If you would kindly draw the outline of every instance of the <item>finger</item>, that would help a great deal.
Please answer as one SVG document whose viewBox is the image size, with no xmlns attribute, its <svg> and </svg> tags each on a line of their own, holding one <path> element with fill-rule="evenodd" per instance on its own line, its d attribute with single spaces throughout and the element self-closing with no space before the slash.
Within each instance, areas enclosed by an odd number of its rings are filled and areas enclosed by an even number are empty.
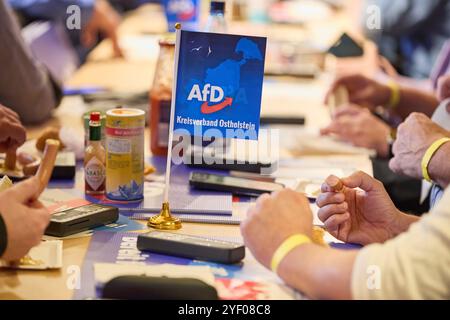
<svg viewBox="0 0 450 320">
<path fill-rule="evenodd" d="M 324 136 L 329 135 L 329 131 L 327 127 L 323 128 L 321 128 L 319 132 L 321 136 Z"/>
<path fill-rule="evenodd" d="M 338 177 L 334 175 L 331 175 L 327 177 L 325 181 L 327 185 L 331 187 L 333 191 L 334 191 L 338 192 L 342 190 L 343 186 L 342 182 Z"/>
<path fill-rule="evenodd" d="M 340 229 L 342 224 L 349 220 L 350 216 L 349 212 L 344 212 L 346 213 L 333 215 L 328 218 L 328 219 L 324 221 L 324 225 L 325 229 L 331 233 L 332 233 Z"/>
<path fill-rule="evenodd" d="M 341 191 L 342 187 L 343 187 L 342 183 L 340 179 L 334 175 L 329 175 L 325 180 L 320 189 L 323 193 L 326 192 L 332 192 Z"/>
<path fill-rule="evenodd" d="M 334 119 L 336 120 L 332 120 L 332 122 L 326 127 L 321 129 L 320 132 L 321 135 L 340 134 L 338 133 L 341 131 L 341 127 L 339 119 Z"/>
<path fill-rule="evenodd" d="M 321 134 L 324 135 L 334 134 L 335 135 L 342 139 L 352 141 L 354 138 L 356 130 L 355 129 L 358 124 L 357 120 L 353 117 L 347 115 L 337 118 L 331 122 L 329 126 L 321 130 Z"/>
<path fill-rule="evenodd" d="M 398 154 L 399 153 L 400 143 L 399 137 L 397 132 L 397 138 L 394 142 L 392 146 L 392 152 L 394 156 Z"/>
<path fill-rule="evenodd" d="M 351 91 L 352 84 L 359 83 L 361 79 L 361 75 L 359 74 L 351 74 L 349 75 L 345 75 L 338 78 L 334 80 L 330 87 L 325 96 L 325 101 L 327 104 L 330 97 L 333 94 L 337 88 L 341 86 L 345 87 L 348 91 Z"/>
<path fill-rule="evenodd" d="M 90 27 L 86 27 L 84 31 L 84 32 L 81 33 L 81 42 L 84 47 L 89 48 L 93 46 L 94 45 L 97 38 L 97 32 L 91 28 Z"/>
<path fill-rule="evenodd" d="M 34 234 L 35 232 L 36 243 L 40 241 L 44 233 L 50 222 L 50 218 L 51 216 L 48 211 L 44 208 L 45 209 L 34 209 L 28 208 L 28 217 L 29 221 L 33 224 Z"/>
<path fill-rule="evenodd" d="M 7 136 L 10 140 L 9 145 L 10 148 L 16 148 L 23 144 L 26 140 L 26 131 L 23 126 L 13 123 L 7 123 L 5 126 L 5 132 Z"/>
<path fill-rule="evenodd" d="M 19 116 L 16 112 L 9 108 L 6 107 L 2 110 L 4 110 L 5 114 L 9 115 L 8 116 L 17 120 L 19 120 Z"/>
<path fill-rule="evenodd" d="M 389 163 L 389 167 L 393 172 L 397 173 L 401 173 L 401 168 L 400 163 L 396 157 L 394 157 L 390 159 Z"/>
<path fill-rule="evenodd" d="M 319 208 L 321 208 L 327 205 L 334 204 L 339 204 L 345 201 L 345 196 L 343 193 L 339 192 L 326 192 L 318 195 L 317 200 L 316 198 L 316 203 Z"/>
<path fill-rule="evenodd" d="M 366 105 L 371 95 L 370 87 L 368 87 L 361 90 L 356 91 L 355 93 L 350 96 L 350 102 L 354 104 L 361 105 Z"/>
<path fill-rule="evenodd" d="M 48 223 L 52 214 L 51 213 L 48 209 L 44 207 L 36 208 L 32 207 L 37 205 L 36 203 L 32 204 L 34 205 L 28 204 L 25 205 L 27 209 L 29 215 L 32 215 L 35 220 L 41 222 L 45 227 Z M 35 202 L 37 201 L 32 201 Z"/>
<path fill-rule="evenodd" d="M 16 117 L 12 115 L 8 114 L 7 115 L 6 113 L 5 118 L 8 119 L 9 123 L 18 125 L 22 125 L 21 124 L 20 120 Z"/>
<path fill-rule="evenodd" d="M 123 57 L 123 53 L 118 40 L 117 33 L 114 31 L 111 35 L 110 37 L 112 42 L 113 50 L 115 58 L 116 57 Z"/>
<path fill-rule="evenodd" d="M 342 186 L 339 186 L 340 179 L 338 177 L 334 175 L 331 175 L 327 177 L 321 187 L 321 191 L 322 193 L 329 192 L 336 192 L 336 187 L 342 188 Z"/>
<path fill-rule="evenodd" d="M 338 214 L 342 214 L 348 211 L 348 206 L 347 202 L 343 202 L 339 204 L 335 204 L 327 205 L 319 209 L 318 214 L 319 219 L 323 222 L 324 222 L 332 216 Z"/>
<path fill-rule="evenodd" d="M 258 197 L 255 204 L 255 207 L 259 209 L 267 205 L 267 203 L 270 199 L 270 194 L 266 193 Z"/>
<path fill-rule="evenodd" d="M 371 191 L 374 187 L 378 186 L 378 180 L 375 179 L 369 175 L 362 171 L 357 171 L 348 177 L 344 178 L 341 179 L 342 183 L 346 186 L 350 188 L 356 188 L 358 187 L 365 191 Z"/>
<path fill-rule="evenodd" d="M 21 182 L 16 184 L 10 189 L 4 192 L 10 192 L 12 193 L 11 197 L 13 197 L 21 203 L 26 204 L 29 202 L 35 201 L 39 195 L 39 188 L 40 184 L 37 177 L 33 177 Z"/>
<path fill-rule="evenodd" d="M 336 109 L 335 114 L 334 112 L 333 117 L 337 118 L 343 116 L 347 115 L 350 116 L 354 116 L 361 113 L 361 112 L 366 109 L 363 109 L 360 107 L 353 104 L 346 104 L 348 105 L 344 105 Z"/>
<path fill-rule="evenodd" d="M 42 221 L 47 225 L 50 220 L 52 214 L 51 213 L 47 208 L 43 207 L 38 209 L 33 209 L 35 214 L 39 217 L 41 221 Z"/>
<path fill-rule="evenodd" d="M 45 209 L 47 210 L 43 204 L 38 200 L 32 200 L 32 201 L 28 203 L 28 205 L 30 208 L 39 209 Z"/>
</svg>

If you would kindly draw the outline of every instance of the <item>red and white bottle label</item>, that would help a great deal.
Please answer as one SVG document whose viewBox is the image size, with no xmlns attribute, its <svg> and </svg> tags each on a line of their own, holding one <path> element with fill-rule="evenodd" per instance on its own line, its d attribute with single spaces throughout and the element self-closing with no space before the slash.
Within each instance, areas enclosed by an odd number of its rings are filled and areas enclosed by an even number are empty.
<svg viewBox="0 0 450 320">
<path fill-rule="evenodd" d="M 105 167 L 99 159 L 95 157 L 92 157 L 87 164 L 85 168 L 85 179 L 86 181 L 93 190 L 98 190 L 99 187 L 104 183 L 105 177 Z"/>
</svg>

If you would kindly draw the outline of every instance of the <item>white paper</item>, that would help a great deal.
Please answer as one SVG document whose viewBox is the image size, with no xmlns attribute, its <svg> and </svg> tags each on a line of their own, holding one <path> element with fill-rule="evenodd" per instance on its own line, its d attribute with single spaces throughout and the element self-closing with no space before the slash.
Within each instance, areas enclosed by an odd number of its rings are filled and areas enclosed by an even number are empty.
<svg viewBox="0 0 450 320">
<path fill-rule="evenodd" d="M 50 269 L 57 269 L 62 268 L 63 242 L 59 240 L 53 240 L 49 241 L 43 241 L 37 246 L 32 248 L 27 255 L 26 258 L 20 261 L 31 261 L 31 263 L 27 263 L 13 264 L 6 262 L 0 261 L 0 267 L 5 267 L 19 269 L 41 270 Z"/>
</svg>

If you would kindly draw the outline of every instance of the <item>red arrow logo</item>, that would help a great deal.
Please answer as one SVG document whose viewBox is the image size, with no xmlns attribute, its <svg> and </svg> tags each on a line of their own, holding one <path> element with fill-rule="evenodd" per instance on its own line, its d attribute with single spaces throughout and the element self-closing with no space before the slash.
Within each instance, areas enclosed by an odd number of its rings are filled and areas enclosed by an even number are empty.
<svg viewBox="0 0 450 320">
<path fill-rule="evenodd" d="M 206 114 L 210 114 L 221 110 L 227 106 L 231 106 L 233 99 L 229 97 L 228 96 L 225 100 L 218 104 L 209 106 L 208 103 L 209 102 L 204 102 L 201 106 L 201 113 Z"/>
</svg>

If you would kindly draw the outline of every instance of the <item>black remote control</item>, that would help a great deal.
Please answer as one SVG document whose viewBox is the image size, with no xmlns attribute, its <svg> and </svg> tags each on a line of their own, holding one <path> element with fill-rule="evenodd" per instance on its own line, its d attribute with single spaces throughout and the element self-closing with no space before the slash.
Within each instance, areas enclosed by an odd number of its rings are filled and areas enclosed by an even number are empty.
<svg viewBox="0 0 450 320">
<path fill-rule="evenodd" d="M 45 232 L 46 235 L 61 237 L 63 237 L 84 231 L 95 227 L 112 223 L 118 220 L 119 214 L 119 210 L 115 207 L 97 204 L 90 204 L 79 207 L 70 209 L 55 213 L 51 216 L 50 223 Z"/>
<path fill-rule="evenodd" d="M 239 262 L 245 257 L 245 248 L 242 244 L 226 241 L 205 238 L 201 237 L 175 233 L 153 231 L 138 236 L 137 247 L 140 250 L 195 259 L 217 262 L 227 264 L 231 264 Z"/>
</svg>

